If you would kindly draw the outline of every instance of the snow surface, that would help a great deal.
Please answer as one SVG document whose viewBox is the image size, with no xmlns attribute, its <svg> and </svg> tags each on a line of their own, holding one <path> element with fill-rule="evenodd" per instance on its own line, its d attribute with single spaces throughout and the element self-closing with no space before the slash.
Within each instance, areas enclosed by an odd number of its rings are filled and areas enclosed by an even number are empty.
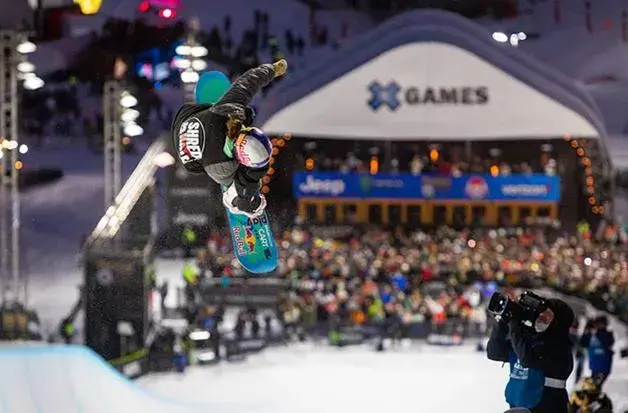
<svg viewBox="0 0 628 413">
<path fill-rule="evenodd" d="M 508 376 L 508 368 L 500 363 L 487 360 L 484 353 L 475 351 L 475 341 L 471 340 L 461 347 L 437 347 L 419 342 L 378 354 L 368 345 L 339 349 L 324 345 L 296 344 L 286 348 L 270 348 L 242 363 L 223 364 L 215 367 L 192 367 L 183 375 L 171 373 L 152 374 L 137 380 L 141 387 L 171 398 L 205 405 L 213 411 L 227 411 L 237 413 L 316 413 L 332 411 L 357 411 L 369 413 L 408 408 L 423 413 L 457 412 L 462 411 L 472 413 L 501 412 L 506 409 L 503 392 Z M 628 382 L 628 360 L 619 359 L 619 349 L 627 345 L 627 328 L 611 317 L 611 326 L 616 336 L 614 369 L 604 388 L 613 401 L 618 413 L 628 408 L 628 395 L 625 390 Z M 572 376 L 568 382 L 568 391 L 572 390 L 574 385 Z"/>
<path fill-rule="evenodd" d="M 120 413 L 124 412 L 169 413 L 183 413 L 202 412 L 200 408 L 187 407 L 182 404 L 148 395 L 115 371 L 92 352 L 82 347 L 38 346 L 4 347 L 0 349 L 0 361 L 2 368 L 0 375 L 0 413 Z"/>
<path fill-rule="evenodd" d="M 472 344 L 455 347 L 440 347 L 418 344 L 379 353 L 367 345 L 342 349 L 312 344 L 295 344 L 287 347 L 270 348 L 243 361 L 210 366 L 189 368 L 184 374 L 172 373 L 150 374 L 132 383 L 121 377 L 89 351 L 79 347 L 0 347 L 0 413 L 16 412 L 27 413 L 107 412 L 166 413 L 218 412 L 239 413 L 311 413 L 357 411 L 365 413 L 412 410 L 420 413 L 463 412 L 475 413 L 502 412 L 506 409 L 503 392 L 509 369 L 500 363 L 487 360 L 483 352 L 477 352 Z M 628 375 L 627 361 L 616 360 L 615 370 L 605 386 L 620 413 L 628 406 L 625 385 Z"/>
</svg>

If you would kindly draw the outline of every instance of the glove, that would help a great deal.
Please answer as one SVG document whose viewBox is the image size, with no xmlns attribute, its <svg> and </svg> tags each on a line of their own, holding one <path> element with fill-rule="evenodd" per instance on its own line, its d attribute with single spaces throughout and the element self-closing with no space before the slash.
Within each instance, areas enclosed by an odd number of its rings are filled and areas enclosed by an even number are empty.
<svg viewBox="0 0 628 413">
<path fill-rule="evenodd" d="M 273 64 L 275 77 L 280 77 L 286 73 L 288 65 L 286 60 L 285 59 L 281 59 L 274 63 Z"/>
<path fill-rule="evenodd" d="M 264 196 L 256 194 L 249 199 L 244 198 L 240 197 L 236 197 L 233 202 L 233 205 L 243 214 L 250 218 L 254 218 L 259 216 L 263 213 L 266 206 L 266 200 Z"/>
</svg>

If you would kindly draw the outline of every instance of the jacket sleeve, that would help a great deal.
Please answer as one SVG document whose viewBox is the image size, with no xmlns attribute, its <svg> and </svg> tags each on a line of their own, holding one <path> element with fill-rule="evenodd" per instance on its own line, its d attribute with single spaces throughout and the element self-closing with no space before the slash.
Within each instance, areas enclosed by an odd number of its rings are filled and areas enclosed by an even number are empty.
<svg viewBox="0 0 628 413">
<path fill-rule="evenodd" d="M 256 94 L 273 80 L 274 76 L 274 68 L 272 64 L 264 64 L 249 70 L 239 77 L 221 99 L 212 107 L 211 111 L 220 115 L 244 121 L 246 117 L 245 109 L 250 103 Z"/>
<path fill-rule="evenodd" d="M 510 329 L 510 336 L 513 350 L 519 360 L 524 367 L 539 370 L 544 370 L 546 355 L 546 347 L 544 342 L 535 340 L 528 340 L 524 332 L 522 324 L 516 320 L 512 320 L 509 325 Z"/>
<path fill-rule="evenodd" d="M 487 346 L 487 356 L 490 360 L 508 362 L 512 349 L 511 342 L 507 339 L 508 329 L 508 325 L 502 322 L 498 322 L 492 331 Z"/>
</svg>

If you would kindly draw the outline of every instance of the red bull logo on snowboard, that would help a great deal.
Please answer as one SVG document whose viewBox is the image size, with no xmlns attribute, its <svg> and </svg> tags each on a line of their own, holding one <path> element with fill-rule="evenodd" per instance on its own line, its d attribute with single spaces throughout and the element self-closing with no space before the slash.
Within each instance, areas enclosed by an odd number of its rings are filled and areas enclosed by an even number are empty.
<svg viewBox="0 0 628 413">
<path fill-rule="evenodd" d="M 473 176 L 468 179 L 464 189 L 465 193 L 469 198 L 476 199 L 482 199 L 487 197 L 489 193 L 489 187 L 485 179 L 479 176 Z"/>
<path fill-rule="evenodd" d="M 245 240 L 243 238 L 241 233 L 242 229 L 242 228 L 235 226 L 233 228 L 233 234 L 238 254 L 242 255 L 246 254 L 246 252 L 244 248 L 244 244 Z"/>
</svg>

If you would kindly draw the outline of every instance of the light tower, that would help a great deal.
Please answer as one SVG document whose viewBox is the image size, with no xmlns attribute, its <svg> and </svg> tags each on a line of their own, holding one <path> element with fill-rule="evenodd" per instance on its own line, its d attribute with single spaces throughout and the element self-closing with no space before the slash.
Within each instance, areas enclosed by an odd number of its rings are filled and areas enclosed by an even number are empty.
<svg viewBox="0 0 628 413">
<path fill-rule="evenodd" d="M 44 81 L 35 75 L 35 66 L 26 60 L 26 55 L 36 50 L 36 45 L 28 40 L 28 34 L 16 31 L 0 31 L 0 155 L 1 159 L 0 174 L 0 298 L 4 300 L 10 290 L 15 301 L 20 299 L 20 214 L 19 171 L 22 165 L 18 154 L 26 152 L 27 146 L 19 144 L 18 127 L 18 115 L 19 89 L 20 81 L 25 89 L 34 90 L 44 86 Z"/>
<path fill-rule="evenodd" d="M 138 104 L 138 100 L 128 91 L 124 89 L 123 80 L 127 67 L 121 60 L 117 59 L 114 66 L 112 79 L 106 81 L 104 85 L 103 100 L 104 129 L 103 134 L 104 139 L 105 195 L 104 201 L 106 210 L 113 206 L 116 195 L 120 192 L 122 185 L 122 132 L 125 136 L 134 137 L 143 135 L 143 128 L 136 123 L 140 113 L 133 108 Z"/>
<path fill-rule="evenodd" d="M 197 19 L 192 19 L 188 26 L 187 36 L 185 42 L 177 47 L 175 51 L 178 56 L 176 63 L 177 67 L 181 69 L 180 76 L 184 86 L 184 103 L 195 103 L 195 86 L 199 79 L 199 72 L 204 71 L 207 67 L 207 62 L 203 59 L 208 53 L 208 49 L 199 44 L 197 40 L 197 34 L 200 29 L 200 25 Z"/>
</svg>

